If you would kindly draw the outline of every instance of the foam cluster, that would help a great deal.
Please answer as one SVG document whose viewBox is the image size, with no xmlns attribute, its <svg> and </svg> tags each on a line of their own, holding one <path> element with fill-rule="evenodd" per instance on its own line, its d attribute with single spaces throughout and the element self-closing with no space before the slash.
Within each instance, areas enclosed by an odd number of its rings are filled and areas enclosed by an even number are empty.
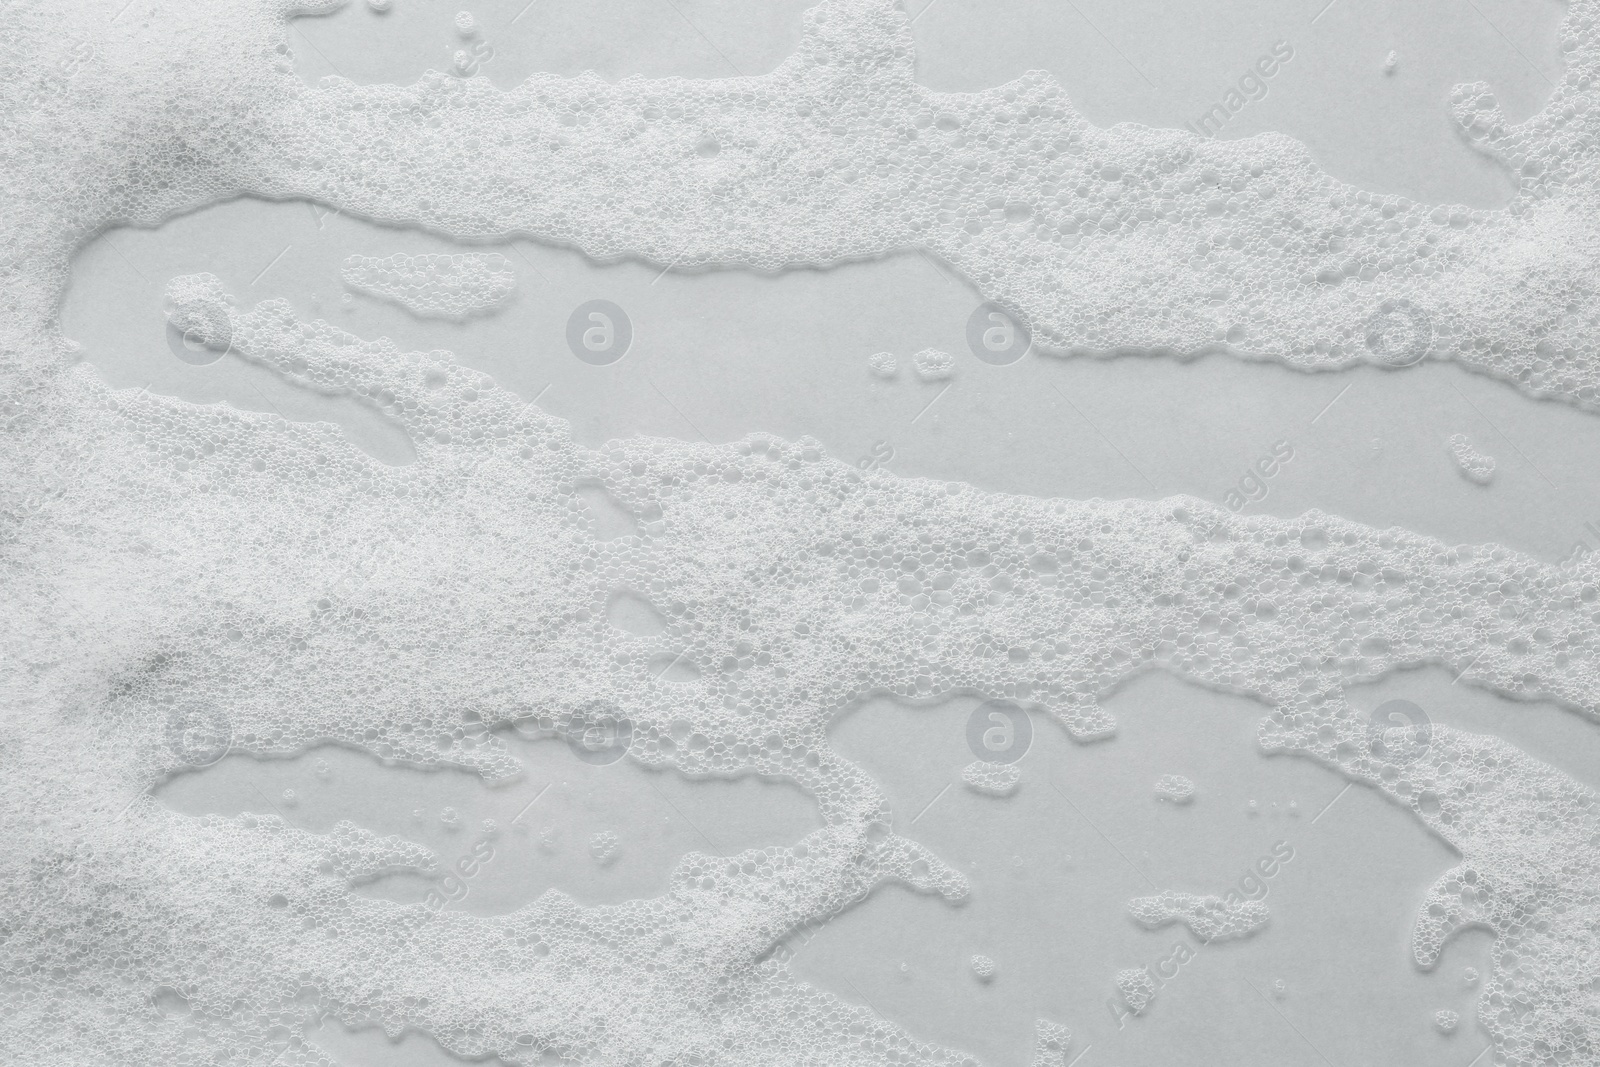
<svg viewBox="0 0 1600 1067">
<path fill-rule="evenodd" d="M 1485 485 L 1492 481 L 1496 465 L 1493 458 L 1479 451 L 1465 434 L 1456 433 L 1451 436 L 1448 443 L 1449 453 L 1462 475 L 1477 484 Z"/>
<path fill-rule="evenodd" d="M 1179 805 L 1186 805 L 1193 801 L 1196 787 L 1193 781 L 1184 776 L 1169 773 L 1157 779 L 1154 788 L 1155 795 L 1159 800 Z"/>
<path fill-rule="evenodd" d="M 493 310 L 509 298 L 515 286 L 515 273 L 500 253 L 470 253 L 407 255 L 398 253 L 385 258 L 354 255 L 346 259 L 340 270 L 341 277 L 348 286 L 403 306 L 419 316 L 458 319 Z"/>
<path fill-rule="evenodd" d="M 1173 923 L 1182 923 L 1203 942 L 1241 938 L 1253 934 L 1268 922 L 1268 911 L 1264 901 L 1231 899 L 1167 890 L 1157 895 L 1135 898 L 1129 901 L 1129 914 L 1141 925 L 1148 929 L 1157 929 Z"/>
<path fill-rule="evenodd" d="M 996 796 L 1007 796 L 1015 791 L 1021 780 L 1020 767 L 1014 763 L 1000 763 L 980 760 L 969 764 L 962 769 L 962 780 L 970 789 L 981 794 Z"/>
<path fill-rule="evenodd" d="M 1419 911 L 1412 953 L 1430 967 L 1455 930 L 1486 926 L 1497 940 L 1477 1011 L 1500 1064 L 1570 1064 L 1600 1059 L 1600 804 L 1593 791 L 1499 739 L 1433 725 L 1424 744 L 1386 746 L 1344 700 L 1345 686 L 1428 663 L 1514 697 L 1553 699 L 1592 717 L 1600 700 L 1600 563 L 1553 568 L 1497 546 L 1460 546 L 1320 515 L 1238 517 L 1195 500 L 1082 502 L 1004 495 L 841 464 L 814 442 L 757 435 L 727 446 L 638 438 L 585 449 L 559 421 L 453 359 L 299 320 L 284 300 L 242 309 L 212 276 L 177 278 L 167 292 L 172 327 L 292 382 L 368 405 L 408 435 L 417 461 L 389 468 L 355 449 L 335 428 L 105 387 L 60 338 L 53 319 L 71 249 L 108 224 L 149 223 L 226 195 L 308 196 L 365 216 L 474 238 L 517 234 L 681 266 L 831 263 L 915 246 L 940 256 L 1060 351 L 1225 347 L 1307 368 L 1444 358 L 1580 404 L 1596 401 L 1597 3 L 1573 0 L 1562 33 L 1566 71 L 1547 108 L 1510 124 L 1480 85 L 1457 92 L 1457 122 L 1517 178 L 1517 197 L 1501 212 L 1419 204 L 1333 182 L 1287 137 L 1207 142 L 1177 131 L 1091 127 L 1046 74 L 970 95 L 918 87 L 906 12 L 880 0 L 826 0 L 808 13 L 799 51 L 769 76 L 711 81 L 534 77 L 511 90 L 439 73 L 405 87 L 297 80 L 284 18 L 333 3 L 41 4 L 8 7 L 0 233 L 0 600 L 5 914 L 0 923 L 0 1057 L 9 1062 L 327 1063 L 300 1035 L 317 1020 L 427 1032 L 455 1054 L 514 1063 L 972 1063 L 792 974 L 780 946 L 893 881 L 955 902 L 969 889 L 826 737 L 830 721 L 870 697 L 975 694 L 1022 703 L 1083 741 L 1115 731 L 1100 697 L 1150 667 L 1268 703 L 1260 741 L 1377 787 L 1461 854 Z M 509 915 L 485 917 L 361 897 L 352 882 L 389 869 L 432 870 L 426 849 L 349 827 L 312 835 L 265 816 L 194 819 L 167 812 L 146 791 L 213 758 L 221 738 L 241 752 L 281 757 L 330 740 L 415 767 L 464 766 L 497 781 L 520 773 L 503 732 L 566 737 L 597 715 L 629 720 L 627 759 L 689 775 L 759 774 L 795 782 L 814 798 L 825 825 L 797 842 L 725 856 L 689 853 L 657 897 L 592 908 L 554 891 Z M 647 634 L 612 625 L 606 607 L 620 590 L 651 605 L 664 624 Z M 620 533 L 597 519 L 596 494 L 630 517 Z"/>
<path fill-rule="evenodd" d="M 957 483 L 901 479 L 830 459 L 818 444 L 759 435 L 721 447 L 639 437 L 585 450 L 560 422 L 439 351 L 419 353 L 298 318 L 282 300 L 241 311 L 211 278 L 176 280 L 195 322 L 225 321 L 232 353 L 299 384 L 371 405 L 412 437 L 418 460 L 401 468 L 375 463 L 329 428 L 103 387 L 86 369 L 70 375 L 74 438 L 94 451 L 43 513 L 13 532 L 5 642 L 31 670 L 8 683 L 38 703 L 51 730 L 19 737 L 19 771 L 0 788 L 23 818 L 10 871 L 50 890 L 27 899 L 3 957 L 40 1003 L 100 1004 L 93 1016 L 135 1017 L 135 991 L 167 984 L 227 1022 L 181 1037 L 213 1052 L 268 1042 L 272 1027 L 330 1012 L 352 1024 L 424 1028 L 456 1053 L 508 1060 L 712 1054 L 675 1024 L 686 1013 L 716 1019 L 727 1062 L 799 1060 L 815 1039 L 872 1059 L 891 1047 L 904 1063 L 960 1060 L 793 978 L 775 947 L 891 879 L 955 900 L 969 892 L 963 878 L 909 837 L 876 783 L 830 748 L 828 723 L 869 697 L 977 693 L 1021 703 L 1084 741 L 1115 731 L 1099 696 L 1151 665 L 1271 704 L 1260 735 L 1267 748 L 1310 756 L 1397 799 L 1463 855 L 1419 917 L 1416 958 L 1429 966 L 1453 929 L 1484 923 L 1501 939 L 1479 1018 L 1510 1062 L 1540 1062 L 1546 1048 L 1581 1058 L 1595 1047 L 1597 804 L 1593 792 L 1499 740 L 1433 726 L 1426 746 L 1386 744 L 1342 699 L 1344 686 L 1417 663 L 1446 663 L 1469 683 L 1592 709 L 1600 686 L 1600 593 L 1593 568 L 1553 569 L 1498 547 L 1449 546 L 1398 530 L 1376 531 L 1313 512 L 1296 520 L 1236 516 L 1197 501 L 1073 502 L 982 493 Z M 511 915 L 489 919 L 356 897 L 317 841 L 256 824 L 189 822 L 137 797 L 146 785 L 193 763 L 223 719 L 237 751 L 281 756 L 329 739 L 418 766 L 461 765 L 497 780 L 519 772 L 499 731 L 565 737 L 599 715 L 631 721 L 627 758 L 693 775 L 754 773 L 793 780 L 814 797 L 826 826 L 791 846 L 682 859 L 665 896 L 597 910 L 553 893 Z M 67 1040 L 109 1056 L 139 1059 L 181 1036 L 154 1023 L 109 1032 L 73 1023 Z M 661 626 L 624 628 L 607 614 L 621 590 L 653 607 Z M 199 701 L 221 718 L 183 718 L 187 746 L 171 743 L 169 709 Z M 74 577 L 110 560 L 119 580 L 90 587 Z M 64 723 L 83 723 L 84 747 L 51 747 Z M 598 521 L 596 493 L 629 518 L 622 529 Z M 26 1018 L 19 1033 L 66 1025 L 50 1012 Z M 151 931 L 177 928 L 193 936 L 152 941 Z"/>
<path fill-rule="evenodd" d="M 410 86 L 360 85 L 330 77 L 286 103 L 260 183 L 275 195 L 308 195 L 372 217 L 429 225 L 471 238 L 520 233 L 578 246 L 600 259 L 632 254 L 682 268 L 736 263 L 765 269 L 848 260 L 916 246 L 937 255 L 1031 326 L 1036 340 L 1058 353 L 1228 350 L 1308 369 L 1452 359 L 1536 393 L 1594 405 L 1600 374 L 1596 183 L 1600 167 L 1600 51 L 1593 0 L 1571 3 L 1561 40 L 1566 69 L 1545 109 L 1518 125 L 1504 118 L 1487 85 L 1460 86 L 1449 109 L 1464 138 L 1506 167 L 1518 190 L 1505 209 L 1477 210 L 1364 190 L 1330 178 L 1297 140 L 1274 134 L 1223 140 L 1123 123 L 1105 130 L 1088 124 L 1055 80 L 1038 70 L 986 92 L 944 95 L 917 84 L 907 12 L 885 0 L 824 0 L 807 13 L 799 50 L 769 75 L 699 82 L 536 75 L 506 91 L 483 79 L 431 74 Z"/>
</svg>

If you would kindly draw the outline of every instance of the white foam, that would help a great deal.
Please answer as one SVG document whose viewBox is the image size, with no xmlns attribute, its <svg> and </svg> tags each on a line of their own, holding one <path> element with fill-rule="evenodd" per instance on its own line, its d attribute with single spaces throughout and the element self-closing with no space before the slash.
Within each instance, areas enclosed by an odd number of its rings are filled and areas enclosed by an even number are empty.
<svg viewBox="0 0 1600 1067">
<path fill-rule="evenodd" d="M 426 1030 L 458 1056 L 629 1062 L 963 1061 L 790 976 L 772 946 L 892 880 L 958 900 L 966 881 L 922 845 L 889 831 L 878 787 L 826 745 L 827 718 L 872 691 L 916 698 L 967 690 L 1027 703 L 1082 740 L 1115 730 L 1098 697 L 1132 673 L 1155 666 L 1269 702 L 1260 740 L 1378 787 L 1462 854 L 1419 909 L 1413 954 L 1430 967 L 1454 930 L 1482 924 L 1499 939 L 1478 1015 L 1504 1063 L 1583 1062 L 1596 1056 L 1598 804 L 1594 793 L 1500 740 L 1438 727 L 1401 745 L 1350 711 L 1341 687 L 1410 665 L 1446 663 L 1466 682 L 1594 710 L 1599 691 L 1596 566 L 1558 570 L 1497 547 L 1456 546 L 1323 516 L 1239 518 L 1194 501 L 1055 502 L 856 470 L 815 446 L 761 435 L 721 446 L 638 438 L 583 450 L 557 421 L 453 360 L 299 319 L 283 300 L 238 309 L 213 277 L 180 278 L 171 289 L 173 323 L 291 381 L 369 404 L 406 428 L 419 459 L 402 470 L 375 464 L 333 429 L 107 388 L 71 359 L 52 322 L 70 248 L 111 221 L 149 222 L 238 191 L 315 198 L 365 215 L 475 237 L 513 232 L 678 266 L 823 264 L 914 245 L 939 255 L 1060 349 L 1229 347 L 1306 368 L 1450 358 L 1539 394 L 1596 401 L 1595 78 L 1600 46 L 1592 0 L 1573 2 L 1562 38 L 1568 70 L 1549 107 L 1520 125 L 1505 121 L 1482 86 L 1463 87 L 1452 106 L 1464 130 L 1518 176 L 1519 196 L 1502 212 L 1421 205 L 1332 182 L 1286 137 L 1206 142 L 1176 131 L 1090 127 L 1042 74 L 977 95 L 935 94 L 915 85 L 906 13 L 883 2 L 829 0 L 809 12 L 800 52 L 771 75 L 714 82 L 534 78 L 513 90 L 437 73 L 404 87 L 297 83 L 282 18 L 332 3 L 148 5 L 117 18 L 29 6 L 9 13 L 21 150 L 7 156 L 0 361 L 6 399 L 5 485 L 49 486 L 48 508 L 6 506 L 0 672 L 8 707 L 4 876 L 13 913 L 2 942 L 6 1058 L 139 1063 L 276 1058 L 312 1019 Z M 518 769 L 487 724 L 561 733 L 607 717 L 628 720 L 627 758 L 689 774 L 754 773 L 791 778 L 816 797 L 827 825 L 793 846 L 685 857 L 661 897 L 587 909 L 558 893 L 494 920 L 355 896 L 350 880 L 430 860 L 415 844 L 350 827 L 317 836 L 267 817 L 185 819 L 143 796 L 212 748 L 173 741 L 173 712 L 249 753 L 288 754 L 329 739 L 421 766 L 458 764 L 498 780 Z M 618 587 L 648 591 L 668 627 L 644 636 L 609 624 L 604 606 Z M 579 484 L 600 484 L 635 517 L 635 530 L 600 541 L 583 514 Z M 666 655 L 698 672 L 668 687 L 651 667 Z M 148 1008 L 165 989 L 189 1010 L 181 1024 Z M 96 62 L 63 63 L 92 24 Z M 1152 992 L 1120 974 L 1127 1002 Z"/>
<path fill-rule="evenodd" d="M 1242 938 L 1254 933 L 1267 923 L 1268 912 L 1264 901 L 1227 899 L 1169 890 L 1157 895 L 1135 898 L 1129 902 L 1129 912 L 1143 927 L 1156 929 L 1179 921 L 1204 942 Z"/>
<path fill-rule="evenodd" d="M 1482 453 L 1473 446 L 1469 438 L 1464 434 L 1457 433 L 1451 436 L 1448 443 L 1450 455 L 1463 476 L 1480 485 L 1486 485 L 1492 480 L 1495 470 L 1495 462 L 1493 458 Z"/>
<path fill-rule="evenodd" d="M 459 253 L 449 255 L 429 254 L 414 256 L 398 254 L 383 258 L 354 255 L 347 259 L 341 271 L 342 279 L 351 287 L 396 303 L 421 316 L 461 319 L 495 309 L 512 295 L 516 279 L 503 254 Z"/>
</svg>

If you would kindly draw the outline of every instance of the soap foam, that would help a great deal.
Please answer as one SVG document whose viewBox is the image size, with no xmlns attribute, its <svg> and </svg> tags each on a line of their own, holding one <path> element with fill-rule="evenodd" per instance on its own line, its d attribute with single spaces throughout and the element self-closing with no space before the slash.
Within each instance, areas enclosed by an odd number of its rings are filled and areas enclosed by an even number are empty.
<svg viewBox="0 0 1600 1067">
<path fill-rule="evenodd" d="M 1343 686 L 1412 664 L 1444 662 L 1472 683 L 1594 707 L 1599 592 L 1592 571 L 1559 571 L 1500 548 L 1459 547 L 1311 513 L 1297 520 L 1235 516 L 1197 501 L 1066 502 L 981 493 L 959 484 L 897 478 L 830 460 L 816 443 L 759 436 L 724 446 L 636 438 L 587 451 L 557 421 L 439 351 L 418 353 L 297 318 L 282 300 L 240 311 L 213 278 L 185 278 L 171 291 L 210 296 L 190 306 L 197 321 L 224 321 L 235 354 L 302 384 L 359 398 L 394 418 L 417 443 L 416 465 L 382 468 L 326 428 L 104 388 L 83 368 L 65 378 L 102 456 L 14 546 L 16 604 L 49 605 L 49 619 L 20 614 L 6 621 L 40 674 L 17 690 L 93 730 L 94 776 L 69 773 L 87 757 L 34 734 L 8 792 L 19 800 L 59 777 L 50 817 L 22 836 L 30 864 L 83 840 L 79 890 L 37 898 L 7 952 L 76 974 L 128 974 L 129 984 L 68 992 L 37 971 L 52 995 L 114 1006 L 161 983 L 226 1016 L 239 999 L 280 1021 L 311 1018 L 293 999 L 303 983 L 341 1020 L 426 1029 L 453 1051 L 530 1063 L 542 1049 L 586 1056 L 709 1054 L 675 1020 L 716 1017 L 729 1062 L 796 1057 L 812 1031 L 855 1049 L 857 1010 L 796 982 L 770 949 L 795 928 L 827 919 L 888 878 L 959 900 L 965 880 L 894 827 L 880 788 L 827 746 L 826 724 L 864 698 L 977 692 L 1020 702 L 1086 740 L 1115 730 L 1098 698 L 1135 672 L 1158 668 L 1271 703 L 1260 737 L 1270 749 L 1306 754 L 1385 791 L 1461 852 L 1464 862 L 1433 890 L 1417 924 L 1416 959 L 1431 966 L 1445 937 L 1466 922 L 1491 925 L 1501 943 L 1479 1018 L 1512 1062 L 1538 1062 L 1541 1048 L 1591 1050 L 1597 806 L 1593 793 L 1499 740 L 1432 725 L 1426 746 L 1385 746 L 1343 698 Z M 694 775 L 756 773 L 794 779 L 815 798 L 827 826 L 790 847 L 683 859 L 663 898 L 587 909 L 554 892 L 512 915 L 485 920 L 351 896 L 345 876 L 322 869 L 326 844 L 263 822 L 181 820 L 129 797 L 187 761 L 165 741 L 166 708 L 201 695 L 229 715 L 233 750 L 273 756 L 329 738 L 421 766 L 458 765 L 501 779 L 518 768 L 492 727 L 562 737 L 601 717 L 629 721 L 627 757 Z M 634 531 L 599 539 L 580 495 L 597 487 L 633 518 Z M 646 597 L 664 625 L 623 630 L 607 617 L 619 589 Z M 922 1063 L 955 1061 L 878 1020 L 867 1031 Z M 206 1034 L 207 1049 L 265 1041 L 269 1029 L 232 1022 Z M 78 581 L 110 543 L 119 569 L 112 594 Z M 116 1034 L 145 1052 L 177 1038 L 160 1027 Z M 698 673 L 675 684 L 657 679 L 661 657 L 682 659 Z M 628 1006 L 597 1031 L 586 1022 L 594 1004 Z M 69 946 L 42 931 L 95 928 Z M 151 942 L 151 929 L 194 930 L 180 941 Z M 106 1050 L 107 1034 L 87 1029 L 73 1040 Z M 428 963 L 450 958 L 452 982 Z"/>
<path fill-rule="evenodd" d="M 1172 923 L 1181 923 L 1204 942 L 1242 938 L 1254 933 L 1267 923 L 1268 912 L 1264 901 L 1224 899 L 1215 895 L 1205 896 L 1169 890 L 1156 895 L 1136 898 L 1129 901 L 1129 914 L 1146 929 L 1157 929 Z"/>
<path fill-rule="evenodd" d="M 1481 85 L 1456 92 L 1455 118 L 1520 184 L 1503 212 L 1421 205 L 1333 182 L 1287 137 L 1207 142 L 1177 131 L 1089 126 L 1045 74 L 977 94 L 937 94 L 915 85 L 906 13 L 877 0 L 828 0 L 809 12 L 799 53 L 769 76 L 712 82 L 533 78 L 512 90 L 438 73 L 405 87 L 298 82 L 282 19 L 334 3 L 135 3 L 58 11 L 27 1 L 8 8 L 5 177 L 16 193 L 0 202 L 0 392 L 8 448 L 0 450 L 5 833 L 0 1048 L 14 1062 L 329 1061 L 298 1035 L 314 1019 L 428 1032 L 452 1052 L 513 1062 L 969 1062 L 793 976 L 773 946 L 893 880 L 955 900 L 965 880 L 895 826 L 881 789 L 826 744 L 828 721 L 867 696 L 978 693 L 1028 704 L 1082 740 L 1115 730 L 1098 698 L 1135 672 L 1157 668 L 1270 703 L 1262 744 L 1318 760 L 1402 804 L 1463 856 L 1419 910 L 1413 954 L 1430 967 L 1455 929 L 1479 923 L 1498 938 L 1477 1013 L 1501 1063 L 1582 1063 L 1600 1057 L 1595 991 L 1600 975 L 1600 807 L 1594 793 L 1500 740 L 1433 725 L 1424 750 L 1394 759 L 1342 697 L 1344 685 L 1434 663 L 1513 696 L 1550 698 L 1595 716 L 1600 614 L 1596 564 L 1557 570 L 1496 546 L 1457 546 L 1326 517 L 1237 517 L 1195 500 L 1055 502 L 856 470 L 807 440 L 699 444 L 637 438 L 587 450 L 557 421 L 439 351 L 420 353 L 299 319 L 282 300 L 240 310 L 213 277 L 179 278 L 168 291 L 174 324 L 292 381 L 356 398 L 405 428 L 419 460 L 388 469 L 355 449 L 333 428 L 104 387 L 54 329 L 70 250 L 110 224 L 146 224 L 229 195 L 309 196 L 352 212 L 469 237 L 525 234 L 608 258 L 775 269 L 920 247 L 943 258 L 1061 351 L 1226 346 L 1307 369 L 1448 357 L 1537 393 L 1595 402 L 1596 2 L 1572 2 L 1561 41 L 1568 68 L 1549 105 L 1524 124 L 1507 123 Z M 269 817 L 187 819 L 143 794 L 216 750 L 283 755 L 329 739 L 420 766 L 460 765 L 500 780 L 518 767 L 490 727 L 561 736 L 598 715 L 631 722 L 626 758 L 692 775 L 756 773 L 793 779 L 815 798 L 826 826 L 791 846 L 683 858 L 662 897 L 589 909 L 556 892 L 510 915 L 486 918 L 355 896 L 350 879 L 437 862 L 424 849 L 348 827 L 311 835 Z M 622 588 L 647 597 L 666 628 L 640 635 L 609 625 L 605 605 Z M 634 518 L 634 531 L 598 540 L 581 494 L 598 485 Z M 669 683 L 657 677 L 663 659 L 693 668 Z"/>
<path fill-rule="evenodd" d="M 515 285 L 515 276 L 503 255 L 496 253 L 471 253 L 408 255 L 398 253 L 385 258 L 354 255 L 346 260 L 339 273 L 348 286 L 400 305 L 420 316 L 459 320 L 496 309 L 510 297 Z"/>
</svg>

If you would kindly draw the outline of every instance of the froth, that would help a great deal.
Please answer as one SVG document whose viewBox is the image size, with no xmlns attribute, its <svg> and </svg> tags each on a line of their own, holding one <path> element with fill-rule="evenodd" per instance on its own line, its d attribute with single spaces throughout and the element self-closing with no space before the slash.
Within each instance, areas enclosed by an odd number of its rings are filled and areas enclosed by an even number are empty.
<svg viewBox="0 0 1600 1067">
<path fill-rule="evenodd" d="M 452 359 L 300 320 L 279 300 L 240 310 L 211 276 L 177 278 L 168 292 L 172 326 L 294 381 L 363 402 L 406 430 L 419 458 L 403 470 L 374 464 L 332 429 L 106 388 L 70 359 L 51 319 L 71 248 L 109 223 L 146 222 L 236 192 L 312 197 L 365 215 L 477 237 L 515 233 L 678 266 L 826 264 L 912 246 L 940 255 L 1060 350 L 1226 346 L 1308 368 L 1453 358 L 1534 391 L 1589 404 L 1595 391 L 1595 3 L 1574 2 L 1563 35 L 1567 72 L 1549 108 L 1510 125 L 1477 85 L 1456 94 L 1457 121 L 1520 182 L 1504 212 L 1421 205 L 1335 183 L 1283 136 L 1225 142 L 1130 126 L 1094 129 L 1040 73 L 982 94 L 937 94 L 915 85 L 906 13 L 876 0 L 828 0 L 809 12 L 800 51 L 770 76 L 711 82 L 534 78 L 510 91 L 438 73 L 405 87 L 296 80 L 282 18 L 332 4 L 136 3 L 120 18 L 15 5 L 7 109 L 27 146 L 0 161 L 20 195 L 2 202 L 6 427 L 0 678 L 5 694 L 8 919 L 1 943 L 8 1059 L 151 1063 L 206 1058 L 318 1062 L 296 1034 L 313 1018 L 428 1031 L 454 1052 L 515 1062 L 962 1062 L 963 1058 L 792 978 L 778 944 L 892 879 L 955 901 L 967 891 L 960 875 L 901 833 L 876 784 L 827 745 L 829 719 L 867 696 L 978 693 L 1030 704 L 1082 740 L 1115 730 L 1098 697 L 1136 671 L 1159 668 L 1271 703 L 1260 738 L 1381 789 L 1462 853 L 1418 916 L 1414 955 L 1429 966 L 1452 931 L 1477 922 L 1500 939 L 1478 1014 L 1505 1063 L 1586 1062 L 1597 1053 L 1596 796 L 1502 741 L 1433 726 L 1424 743 L 1394 744 L 1345 705 L 1342 686 L 1412 664 L 1446 663 L 1468 682 L 1594 711 L 1599 690 L 1596 567 L 1556 570 L 1497 547 L 1454 546 L 1321 516 L 1236 518 L 1197 501 L 1053 502 L 856 470 L 817 446 L 759 435 L 725 447 L 640 438 L 581 449 L 562 424 Z M 349 879 L 437 858 L 353 827 L 315 836 L 270 818 L 184 819 L 141 797 L 150 784 L 208 757 L 219 736 L 241 752 L 281 755 L 329 738 L 417 766 L 461 765 L 498 779 L 519 769 L 491 726 L 562 732 L 596 714 L 631 721 L 625 757 L 687 773 L 781 775 L 814 795 L 827 825 L 791 846 L 685 858 L 661 898 L 590 909 L 555 892 L 511 915 L 486 919 L 353 896 Z M 610 623 L 605 607 L 620 589 L 646 601 L 664 624 L 639 634 Z M 60 62 L 89 21 L 104 30 L 96 62 L 65 78 Z M 581 495 L 599 490 L 623 509 L 631 527 L 599 536 Z M 183 1023 L 148 1009 L 152 998 L 185 1006 Z M 663 681 L 662 661 L 693 669 Z"/>
</svg>

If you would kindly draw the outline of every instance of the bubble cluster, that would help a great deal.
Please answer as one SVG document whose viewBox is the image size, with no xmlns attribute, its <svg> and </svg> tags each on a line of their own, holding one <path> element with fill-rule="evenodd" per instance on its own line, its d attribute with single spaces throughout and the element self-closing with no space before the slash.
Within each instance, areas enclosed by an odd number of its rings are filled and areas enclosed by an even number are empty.
<svg viewBox="0 0 1600 1067">
<path fill-rule="evenodd" d="M 967 786 L 978 793 L 995 796 L 1007 796 L 1014 793 L 1021 780 L 1021 769 L 1017 764 L 978 760 L 963 767 L 962 780 Z"/>
<path fill-rule="evenodd" d="M 620 844 L 618 835 L 610 831 L 599 831 L 591 836 L 589 847 L 591 857 L 599 864 L 603 866 L 611 864 L 617 857 Z"/>
<path fill-rule="evenodd" d="M 1153 1000 L 1157 991 L 1154 979 L 1146 968 L 1127 968 L 1117 972 L 1114 978 L 1115 985 L 1130 1011 L 1136 1015 L 1142 1012 Z"/>
<path fill-rule="evenodd" d="M 1157 779 L 1153 790 L 1158 800 L 1180 805 L 1186 805 L 1192 802 L 1195 792 L 1195 785 L 1193 781 L 1181 775 L 1167 774 Z"/>
<path fill-rule="evenodd" d="M 1031 1067 L 1065 1067 L 1067 1061 L 1066 1052 L 1071 1042 L 1071 1030 L 1064 1025 L 1043 1019 L 1037 1019 L 1035 1025 L 1034 1054 Z"/>
<path fill-rule="evenodd" d="M 1141 925 L 1148 929 L 1156 929 L 1176 922 L 1183 924 L 1204 942 L 1242 938 L 1253 934 L 1268 922 L 1268 911 L 1264 901 L 1203 896 L 1171 890 L 1167 890 L 1158 895 L 1134 898 L 1128 902 L 1129 914 Z"/>
<path fill-rule="evenodd" d="M 1448 443 L 1449 452 L 1457 467 L 1464 477 L 1480 485 L 1486 485 L 1492 480 L 1495 470 L 1495 462 L 1493 458 L 1482 453 L 1475 448 L 1465 434 L 1458 433 L 1451 436 Z"/>
<path fill-rule="evenodd" d="M 937 381 L 952 378 L 954 371 L 954 359 L 951 354 L 934 348 L 926 348 L 915 353 L 912 358 L 917 377 L 924 381 Z"/>
<path fill-rule="evenodd" d="M 867 362 L 869 371 L 874 377 L 885 380 L 896 378 L 898 371 L 898 363 L 894 355 L 888 352 L 878 352 L 869 356 Z"/>
<path fill-rule="evenodd" d="M 407 255 L 398 253 L 385 258 L 353 255 L 345 260 L 340 273 L 346 285 L 403 306 L 419 316 L 459 319 L 496 309 L 509 298 L 515 286 L 515 276 L 503 255 L 496 253 L 470 253 Z"/>
</svg>

